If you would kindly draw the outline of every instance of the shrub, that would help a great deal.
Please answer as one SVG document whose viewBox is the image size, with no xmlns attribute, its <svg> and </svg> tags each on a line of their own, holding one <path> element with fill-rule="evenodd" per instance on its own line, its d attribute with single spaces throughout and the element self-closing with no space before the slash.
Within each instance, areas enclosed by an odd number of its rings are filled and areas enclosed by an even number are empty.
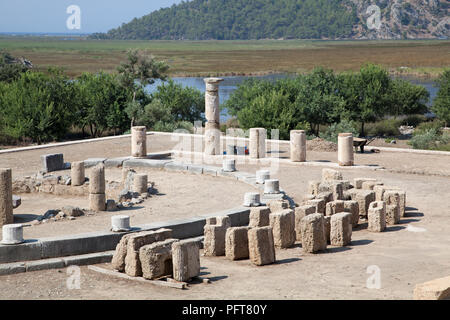
<svg viewBox="0 0 450 320">
<path fill-rule="evenodd" d="M 444 121 L 438 120 L 433 120 L 435 121 L 424 122 L 420 124 L 415 128 L 413 136 L 414 135 L 420 135 L 425 133 L 431 130 L 435 130 L 439 133 L 444 125 Z"/>
<path fill-rule="evenodd" d="M 359 134 L 353 121 L 343 120 L 339 123 L 335 123 L 328 127 L 326 131 L 324 133 L 320 134 L 320 138 L 336 143 L 337 143 L 339 133 L 353 133 L 354 136 L 357 136 Z"/>
<path fill-rule="evenodd" d="M 439 130 L 433 128 L 428 130 L 423 133 L 417 134 L 413 136 L 409 143 L 414 149 L 435 150 L 439 150 L 443 148 L 447 148 L 450 141 L 450 135 L 446 134 L 442 135 Z"/>
<path fill-rule="evenodd" d="M 367 125 L 367 130 L 368 134 L 372 136 L 389 137 L 401 135 L 400 134 L 399 128 L 401 124 L 401 120 L 392 119 L 388 119 L 386 120 L 379 121 L 375 123 L 371 123 Z"/>
</svg>

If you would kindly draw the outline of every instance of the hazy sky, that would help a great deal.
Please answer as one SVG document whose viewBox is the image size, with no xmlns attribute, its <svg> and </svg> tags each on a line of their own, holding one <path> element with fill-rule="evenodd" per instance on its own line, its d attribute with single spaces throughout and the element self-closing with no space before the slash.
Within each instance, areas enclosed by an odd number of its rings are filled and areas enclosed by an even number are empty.
<svg viewBox="0 0 450 320">
<path fill-rule="evenodd" d="M 140 17 L 149 13 L 162 7 L 169 7 L 176 3 L 180 3 L 182 0 L 0 0 L 0 32 L 47 32 L 70 33 L 75 32 L 80 33 L 103 32 L 120 25 L 131 20 L 135 17 Z M 81 9 L 80 30 L 71 30 L 67 28 L 66 22 L 71 14 L 66 13 L 67 9 L 71 5 L 76 5 Z"/>
</svg>

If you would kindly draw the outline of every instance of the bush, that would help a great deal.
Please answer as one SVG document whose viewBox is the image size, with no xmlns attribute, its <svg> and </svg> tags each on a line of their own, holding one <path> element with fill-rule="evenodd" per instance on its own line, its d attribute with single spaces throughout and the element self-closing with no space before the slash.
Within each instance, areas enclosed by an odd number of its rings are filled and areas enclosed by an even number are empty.
<svg viewBox="0 0 450 320">
<path fill-rule="evenodd" d="M 440 87 L 433 105 L 432 110 L 436 114 L 439 119 L 445 122 L 445 124 L 450 126 L 450 69 L 448 69 L 443 72 L 439 78 L 436 83 Z"/>
<path fill-rule="evenodd" d="M 413 136 L 414 135 L 421 135 L 431 130 L 435 130 L 439 133 L 444 125 L 444 121 L 438 120 L 433 120 L 435 121 L 424 122 L 420 124 L 415 128 Z"/>
<path fill-rule="evenodd" d="M 417 134 L 413 136 L 409 143 L 414 149 L 433 150 L 440 150 L 444 149 L 445 150 L 449 147 L 450 141 L 450 134 L 441 134 L 439 130 L 433 128 L 428 130 L 423 133 Z"/>
<path fill-rule="evenodd" d="M 338 137 L 339 133 L 353 133 L 354 136 L 357 136 L 359 134 L 353 121 L 344 120 L 339 123 L 335 123 L 328 127 L 326 131 L 324 133 L 320 134 L 320 138 L 336 143 L 338 142 Z"/>
<path fill-rule="evenodd" d="M 392 119 L 389 119 L 385 120 L 379 121 L 375 123 L 371 123 L 366 126 L 368 134 L 371 136 L 388 137 L 396 136 L 400 135 L 399 126 L 400 128 L 402 121 L 400 120 Z"/>
</svg>

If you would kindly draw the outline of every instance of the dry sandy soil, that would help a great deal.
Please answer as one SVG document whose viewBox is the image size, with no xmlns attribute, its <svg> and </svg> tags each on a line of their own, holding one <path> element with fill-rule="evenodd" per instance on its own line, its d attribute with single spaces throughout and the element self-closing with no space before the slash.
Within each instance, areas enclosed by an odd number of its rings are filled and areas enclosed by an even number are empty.
<svg viewBox="0 0 450 320">
<path fill-rule="evenodd" d="M 411 299 L 414 286 L 419 283 L 449 275 L 450 265 L 450 156 L 425 155 L 390 152 L 355 154 L 356 163 L 384 167 L 384 170 L 353 168 L 342 169 L 345 180 L 360 177 L 375 177 L 390 185 L 398 185 L 407 191 L 407 213 L 399 225 L 389 227 L 384 233 L 369 233 L 362 224 L 353 234 L 351 246 L 343 248 L 329 246 L 325 253 L 313 255 L 303 254 L 299 244 L 288 250 L 277 250 L 277 264 L 261 267 L 253 266 L 248 260 L 231 262 L 222 257 L 201 257 L 202 275 L 212 279 L 212 284 L 195 284 L 183 291 L 116 279 L 93 272 L 85 267 L 81 267 L 81 288 L 77 290 L 67 290 L 66 282 L 69 276 L 65 269 L 40 271 L 0 277 L 0 299 L 271 299 Z M 39 155 L 63 151 L 66 161 L 82 160 L 91 157 L 125 156 L 129 153 L 129 138 L 96 143 L 0 155 L 1 167 L 12 167 L 15 176 L 30 174 L 39 169 Z M 173 178 L 174 183 L 179 181 L 188 188 L 191 183 L 211 184 L 211 190 L 199 189 L 211 204 L 196 198 L 197 192 L 185 192 L 184 197 L 192 200 L 179 207 L 184 213 L 197 215 L 197 208 L 204 208 L 204 212 L 222 205 L 226 208 L 235 207 L 223 198 L 225 194 L 233 201 L 240 202 L 247 186 L 222 178 L 181 175 Z M 320 179 L 322 167 L 282 164 L 273 176 L 280 179 L 281 187 L 299 203 L 307 190 L 307 181 Z M 161 190 L 167 190 L 167 197 L 154 197 L 148 200 L 149 208 L 142 209 L 142 216 L 150 221 L 169 220 L 169 215 L 182 214 L 174 208 L 165 208 L 170 201 L 169 196 L 178 192 L 170 192 L 170 183 L 161 179 L 163 172 L 150 172 L 150 180 L 161 183 Z M 174 143 L 169 136 L 149 136 L 148 143 L 150 152 L 172 149 Z M 365 284 L 368 278 L 367 267 L 377 265 L 381 273 L 381 289 L 368 289 Z M 308 152 L 308 160 L 335 162 L 337 156 L 335 152 Z M 260 166 L 242 163 L 237 169 L 254 173 Z M 95 221 L 99 216 L 81 218 L 72 222 Z M 287 157 L 287 150 L 283 144 L 280 155 Z M 164 210 L 155 212 L 153 205 Z M 222 186 L 224 191 L 216 193 Z M 28 199 L 35 201 L 34 195 Z"/>
</svg>

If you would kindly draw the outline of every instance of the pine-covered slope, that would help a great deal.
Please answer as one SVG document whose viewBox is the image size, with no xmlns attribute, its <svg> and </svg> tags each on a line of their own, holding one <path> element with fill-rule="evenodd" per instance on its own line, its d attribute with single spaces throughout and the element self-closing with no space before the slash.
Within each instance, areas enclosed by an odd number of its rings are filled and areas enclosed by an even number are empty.
<svg viewBox="0 0 450 320">
<path fill-rule="evenodd" d="M 446 0 L 380 0 L 376 1 L 366 0 L 194 0 L 155 11 L 112 30 L 105 34 L 93 34 L 91 38 L 104 39 L 141 39 L 192 40 L 279 39 L 390 39 L 413 38 L 443 38 L 450 36 L 450 2 Z M 375 29 L 368 27 L 367 21 L 375 12 L 366 10 L 374 3 L 380 8 L 380 27 Z"/>
</svg>

